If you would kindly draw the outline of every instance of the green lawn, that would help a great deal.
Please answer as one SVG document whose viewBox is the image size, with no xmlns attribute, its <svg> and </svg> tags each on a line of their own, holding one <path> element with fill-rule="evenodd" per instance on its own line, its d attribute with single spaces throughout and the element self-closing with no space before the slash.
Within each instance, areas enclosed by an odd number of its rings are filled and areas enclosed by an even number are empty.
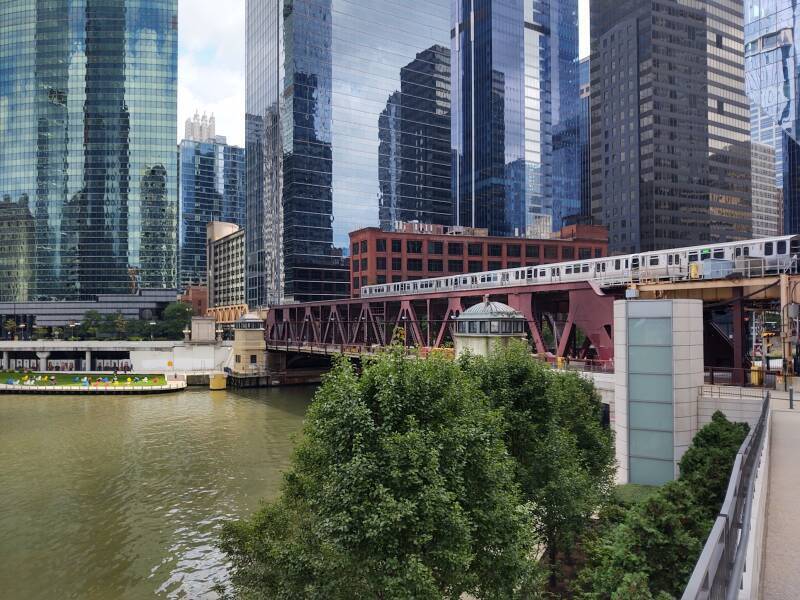
<svg viewBox="0 0 800 600">
<path fill-rule="evenodd" d="M 35 372 L 30 373 L 14 372 L 0 372 L 0 383 L 6 384 L 17 381 L 21 384 L 33 377 L 35 386 L 64 386 L 85 387 L 81 380 L 84 376 L 88 377 L 90 385 L 94 385 L 98 380 L 108 379 L 108 386 L 114 386 L 112 373 L 100 375 L 96 374 L 72 373 L 49 373 L 43 374 Z M 119 373 L 117 377 L 119 386 L 128 385 L 144 386 L 148 387 L 165 385 L 166 379 L 164 374 L 147 374 L 129 373 L 125 374 Z M 46 382 L 44 379 L 36 381 L 36 376 L 48 377 Z M 104 386 L 107 382 L 102 382 L 98 384 Z M 54 383 L 50 377 L 55 377 Z M 146 376 L 147 382 L 143 381 Z M 139 381 L 134 381 L 138 377 Z"/>
</svg>

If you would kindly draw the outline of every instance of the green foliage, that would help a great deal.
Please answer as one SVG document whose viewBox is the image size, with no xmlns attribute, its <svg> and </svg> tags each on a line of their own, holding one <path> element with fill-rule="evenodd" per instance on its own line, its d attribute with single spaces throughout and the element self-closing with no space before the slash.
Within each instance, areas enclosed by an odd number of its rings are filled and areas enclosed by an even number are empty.
<svg viewBox="0 0 800 600">
<path fill-rule="evenodd" d="M 629 483 L 615 486 L 614 491 L 614 499 L 618 502 L 627 507 L 647 499 L 659 489 L 656 486 Z"/>
<path fill-rule="evenodd" d="M 682 478 L 663 486 L 643 499 L 634 503 L 622 514 L 609 511 L 609 526 L 601 531 L 599 536 L 588 543 L 588 566 L 579 574 L 578 583 L 582 591 L 579 597 L 585 600 L 636 599 L 680 597 L 694 567 L 724 497 L 735 455 L 748 430 L 747 425 L 729 422 L 721 413 L 715 413 L 711 423 L 700 430 L 680 463 Z"/>
<path fill-rule="evenodd" d="M 679 464 L 681 477 L 691 484 L 696 500 L 705 510 L 709 519 L 715 517 L 724 499 L 736 454 L 747 435 L 750 427 L 745 423 L 735 423 L 728 420 L 721 412 L 717 411 L 712 417 L 712 422 L 700 430 L 693 441 L 692 445 L 683 456 Z"/>
<path fill-rule="evenodd" d="M 178 340 L 183 339 L 183 330 L 191 324 L 191 319 L 194 311 L 190 305 L 180 302 L 172 302 L 165 308 L 162 321 L 158 324 L 156 337 L 172 340 Z"/>
<path fill-rule="evenodd" d="M 80 328 L 81 336 L 91 339 L 95 339 L 99 332 L 102 321 L 102 317 L 98 311 L 94 310 L 90 310 L 84 313 Z"/>
<path fill-rule="evenodd" d="M 504 417 L 506 442 L 509 452 L 516 460 L 517 478 L 527 499 L 531 502 L 537 532 L 548 548 L 552 572 L 557 551 L 570 552 L 594 513 L 610 495 L 615 467 L 612 434 L 601 425 L 601 404 L 592 384 L 574 373 L 559 373 L 532 358 L 525 343 L 515 343 L 494 353 L 489 358 L 467 357 L 461 361 Z M 551 586 L 556 583 L 551 575 Z"/>
<path fill-rule="evenodd" d="M 3 325 L 4 329 L 8 332 L 13 336 L 17 329 L 18 329 L 18 325 L 14 319 L 7 319 Z"/>
<path fill-rule="evenodd" d="M 305 428 L 279 498 L 261 509 L 252 519 L 226 526 L 221 544 L 233 563 L 232 582 L 240 598 L 349 600 L 361 598 L 456 599 L 465 591 L 483 599 L 537 598 L 540 585 L 534 561 L 530 520 L 514 478 L 515 465 L 505 450 L 502 416 L 491 408 L 473 380 L 453 362 L 440 357 L 411 361 L 397 348 L 366 363 L 360 378 L 349 363 L 340 359 L 321 387 L 307 415 Z"/>
</svg>

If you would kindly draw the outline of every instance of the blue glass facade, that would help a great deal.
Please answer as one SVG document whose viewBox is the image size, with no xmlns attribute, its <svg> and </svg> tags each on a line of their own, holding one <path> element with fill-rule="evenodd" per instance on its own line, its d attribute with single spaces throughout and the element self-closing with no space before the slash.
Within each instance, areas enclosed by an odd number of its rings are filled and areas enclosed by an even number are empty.
<svg viewBox="0 0 800 600">
<path fill-rule="evenodd" d="M 745 0 L 745 70 L 747 91 L 750 102 L 750 117 L 752 142 L 771 146 L 775 151 L 777 188 L 783 192 L 783 228 L 786 233 L 800 233 L 800 146 L 799 137 L 800 113 L 798 113 L 797 86 L 799 72 L 797 39 L 800 34 L 800 7 L 793 0 Z"/>
<path fill-rule="evenodd" d="M 348 233 L 356 228 L 379 225 L 381 205 L 391 205 L 383 177 L 409 170 L 402 167 L 389 170 L 381 157 L 381 147 L 387 148 L 384 115 L 388 103 L 394 119 L 401 119 L 408 106 L 423 124 L 416 129 L 396 124 L 423 147 L 414 159 L 420 178 L 408 183 L 425 189 L 431 201 L 412 207 L 418 219 L 440 223 L 447 211 L 449 154 L 441 151 L 441 141 L 449 139 L 449 131 L 441 131 L 442 113 L 450 96 L 443 77 L 444 51 L 449 44 L 450 0 L 278 0 L 270 2 L 247 0 L 247 67 L 246 118 L 247 204 L 247 302 L 255 307 L 287 300 L 317 300 L 349 296 Z M 397 101 L 410 86 L 422 94 L 416 107 Z M 400 152 L 399 157 L 409 158 L 412 154 Z"/>
<path fill-rule="evenodd" d="M 580 217 L 591 218 L 591 156 L 590 152 L 591 142 L 591 105 L 590 58 L 580 60 L 579 68 L 580 109 L 579 118 L 579 161 L 580 201 Z"/>
<path fill-rule="evenodd" d="M 128 293 L 144 288 L 174 288 L 176 283 L 177 184 L 175 155 L 177 55 L 177 0 L 5 0 L 0 6 L 0 228 L 24 222 L 18 233 L 32 250 L 24 256 L 0 254 L 0 301 L 87 299 L 102 293 Z"/>
<path fill-rule="evenodd" d="M 578 8 L 577 0 L 453 0 L 451 42 L 453 77 L 452 106 L 453 192 L 458 225 L 487 227 L 492 235 L 510 235 L 542 236 L 560 228 L 564 218 L 580 211 L 579 161 Z"/>
<path fill-rule="evenodd" d="M 244 149 L 226 144 L 223 137 L 214 141 L 202 141 L 185 140 L 180 144 L 179 153 L 180 188 L 179 227 L 178 237 L 179 249 L 179 284 L 183 288 L 194 283 L 205 283 L 207 278 L 206 227 L 210 221 L 221 221 L 244 226 L 246 181 Z"/>
</svg>

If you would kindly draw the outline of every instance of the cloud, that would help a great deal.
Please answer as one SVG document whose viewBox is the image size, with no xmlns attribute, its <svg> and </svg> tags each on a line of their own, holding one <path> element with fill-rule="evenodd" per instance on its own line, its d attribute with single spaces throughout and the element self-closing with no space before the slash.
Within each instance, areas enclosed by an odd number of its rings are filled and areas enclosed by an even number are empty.
<svg viewBox="0 0 800 600">
<path fill-rule="evenodd" d="M 185 120 L 193 115 L 195 111 L 214 113 L 216 120 L 216 132 L 227 137 L 230 144 L 244 145 L 245 67 L 245 0 L 226 0 L 222 3 L 217 0 L 179 0 L 178 123 L 178 142 L 183 137 Z"/>
</svg>

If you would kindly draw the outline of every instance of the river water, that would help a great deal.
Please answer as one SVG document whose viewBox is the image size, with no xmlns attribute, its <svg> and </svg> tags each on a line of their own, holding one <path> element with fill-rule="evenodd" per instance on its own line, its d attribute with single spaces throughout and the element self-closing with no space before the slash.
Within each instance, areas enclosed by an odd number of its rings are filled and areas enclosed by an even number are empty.
<svg viewBox="0 0 800 600">
<path fill-rule="evenodd" d="M 76 397 L 0 396 L 0 597 L 11 600 L 76 599 L 214 598 L 213 585 L 226 579 L 226 562 L 216 546 L 220 526 L 224 520 L 246 516 L 259 507 L 260 499 L 275 497 L 314 389 L 305 387 L 225 392 L 194 389 L 178 394 L 142 396 Z"/>
</svg>

